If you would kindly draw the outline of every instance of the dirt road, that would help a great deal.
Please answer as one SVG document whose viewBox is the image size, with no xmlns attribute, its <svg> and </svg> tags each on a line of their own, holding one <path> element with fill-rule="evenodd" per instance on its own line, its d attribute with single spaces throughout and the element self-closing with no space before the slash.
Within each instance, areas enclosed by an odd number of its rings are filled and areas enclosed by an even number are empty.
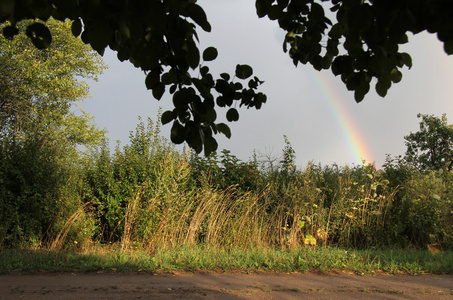
<svg viewBox="0 0 453 300">
<path fill-rule="evenodd" d="M 370 275 L 360 276 L 352 274 L 322 274 L 308 273 L 304 274 L 294 273 L 289 274 L 281 273 L 261 273 L 247 274 L 236 272 L 237 273 L 192 274 L 188 273 L 162 274 L 156 275 L 145 273 L 69 273 L 27 275 L 21 274 L 0 275 L 0 299 L 165 299 L 345 299 L 358 298 L 389 299 L 453 299 L 453 275 L 425 275 L 419 276 L 397 275 Z"/>
</svg>

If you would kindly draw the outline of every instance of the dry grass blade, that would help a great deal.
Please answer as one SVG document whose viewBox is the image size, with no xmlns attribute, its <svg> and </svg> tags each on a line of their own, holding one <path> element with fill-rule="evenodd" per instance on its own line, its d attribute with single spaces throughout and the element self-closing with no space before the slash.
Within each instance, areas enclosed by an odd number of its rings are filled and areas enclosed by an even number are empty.
<svg viewBox="0 0 453 300">
<path fill-rule="evenodd" d="M 67 236 L 72 226 L 84 213 L 85 209 L 90 203 L 85 203 L 78 208 L 65 223 L 63 227 L 60 231 L 56 237 L 52 242 L 49 248 L 50 250 L 54 250 L 56 251 L 60 250 L 65 243 L 66 239 Z"/>
</svg>

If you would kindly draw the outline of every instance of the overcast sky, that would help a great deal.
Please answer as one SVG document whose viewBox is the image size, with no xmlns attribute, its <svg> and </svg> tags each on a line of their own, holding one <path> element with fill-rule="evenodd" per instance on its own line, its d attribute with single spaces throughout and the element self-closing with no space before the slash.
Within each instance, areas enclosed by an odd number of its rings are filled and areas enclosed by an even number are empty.
<svg viewBox="0 0 453 300">
<path fill-rule="evenodd" d="M 405 153 L 404 136 L 419 129 L 418 113 L 440 115 L 446 112 L 449 123 L 453 123 L 453 102 L 451 98 L 453 89 L 453 57 L 448 57 L 443 51 L 442 45 L 434 35 L 422 34 L 410 38 L 410 43 L 400 48 L 413 56 L 413 66 L 411 70 L 403 69 L 403 81 L 393 86 L 385 98 L 378 97 L 373 88 L 362 103 L 356 104 L 352 92 L 347 91 L 340 78 L 332 75 L 330 70 L 319 73 L 308 66 L 300 65 L 296 68 L 282 48 L 284 34 L 276 23 L 266 18 L 257 19 L 253 1 L 226 0 L 198 1 L 205 10 L 212 27 L 212 33 L 200 34 L 201 50 L 209 46 L 215 46 L 219 52 L 219 58 L 208 65 L 215 75 L 223 72 L 234 73 L 236 64 L 248 64 L 253 67 L 255 75 L 266 82 L 259 89 L 268 95 L 268 101 L 261 110 L 240 109 L 240 118 L 238 122 L 229 124 L 232 130 L 231 140 L 218 135 L 219 149 L 227 149 L 243 160 L 249 159 L 253 152 L 275 155 L 280 155 L 284 145 L 283 135 L 287 136 L 296 152 L 297 164 L 304 168 L 309 161 L 322 164 L 357 165 L 362 158 L 381 166 L 388 154 L 395 156 Z M 127 62 L 119 63 L 114 52 L 108 51 L 103 58 L 109 67 L 96 83 L 89 83 L 92 97 L 80 105 L 93 116 L 97 125 L 108 130 L 109 144 L 114 145 L 118 139 L 123 146 L 128 143 L 129 132 L 135 129 L 139 117 L 156 119 L 158 108 L 162 107 L 164 111 L 172 108 L 171 98 L 167 95 L 160 101 L 155 100 L 144 84 L 145 74 Z M 163 135 L 169 138 L 170 124 L 163 127 Z M 220 110 L 218 116 L 227 112 Z"/>
</svg>

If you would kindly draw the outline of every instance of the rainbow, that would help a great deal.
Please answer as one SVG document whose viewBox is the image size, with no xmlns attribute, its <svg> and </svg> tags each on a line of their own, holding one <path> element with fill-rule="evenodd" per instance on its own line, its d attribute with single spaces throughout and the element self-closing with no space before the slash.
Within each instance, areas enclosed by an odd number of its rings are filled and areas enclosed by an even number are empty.
<svg viewBox="0 0 453 300">
<path fill-rule="evenodd" d="M 338 92 L 324 72 L 319 72 L 315 70 L 310 66 L 305 66 L 304 69 L 309 77 L 311 78 L 328 106 L 332 114 L 335 118 L 347 143 L 356 163 L 362 164 L 364 159 L 366 163 L 374 163 L 372 152 L 368 148 L 367 144 L 363 138 L 358 126 L 356 125 L 353 117 L 342 103 L 341 101 L 342 97 Z"/>
</svg>

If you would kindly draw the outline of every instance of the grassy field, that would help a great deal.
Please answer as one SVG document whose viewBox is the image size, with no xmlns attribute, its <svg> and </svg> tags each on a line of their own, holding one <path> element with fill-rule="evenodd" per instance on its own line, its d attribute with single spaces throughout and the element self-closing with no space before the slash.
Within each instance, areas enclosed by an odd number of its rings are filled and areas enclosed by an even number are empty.
<svg viewBox="0 0 453 300">
<path fill-rule="evenodd" d="M 267 271 L 288 272 L 352 272 L 361 275 L 379 272 L 394 274 L 407 274 L 416 275 L 428 273 L 453 273 L 453 251 L 434 253 L 423 250 L 350 250 L 328 247 L 302 247 L 290 249 L 219 249 L 197 246 L 158 250 L 151 254 L 146 252 L 138 251 L 123 251 L 113 246 L 106 247 L 94 247 L 84 252 L 3 250 L 0 254 L 0 273 L 8 273 L 14 271 L 35 272 L 59 272 L 76 271 L 93 272 L 97 271 L 108 272 L 116 271 L 120 272 L 137 271 L 146 272 L 201 271 L 224 272 L 234 271 L 249 272 Z"/>
</svg>

